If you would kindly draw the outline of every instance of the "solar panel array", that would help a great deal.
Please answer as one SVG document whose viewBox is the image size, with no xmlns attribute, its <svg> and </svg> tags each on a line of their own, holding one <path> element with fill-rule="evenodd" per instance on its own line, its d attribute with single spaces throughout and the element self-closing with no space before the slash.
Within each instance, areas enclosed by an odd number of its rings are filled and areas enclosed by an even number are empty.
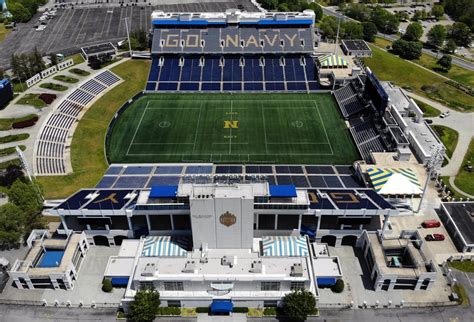
<svg viewBox="0 0 474 322">
<path fill-rule="evenodd" d="M 316 79 L 315 65 L 312 57 L 299 55 L 275 56 L 276 55 L 248 56 L 236 55 L 216 56 L 208 55 L 202 56 L 193 55 L 189 56 L 157 56 L 153 60 L 146 88 L 147 91 L 189 91 L 193 92 L 208 91 L 220 92 L 235 91 L 310 91 L 319 89 L 319 85 Z"/>
</svg>

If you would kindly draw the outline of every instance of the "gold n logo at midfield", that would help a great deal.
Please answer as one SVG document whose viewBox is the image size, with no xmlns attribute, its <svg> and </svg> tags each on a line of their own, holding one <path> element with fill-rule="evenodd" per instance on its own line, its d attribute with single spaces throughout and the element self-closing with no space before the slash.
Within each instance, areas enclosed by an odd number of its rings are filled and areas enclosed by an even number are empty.
<svg viewBox="0 0 474 322">
<path fill-rule="evenodd" d="M 239 121 L 235 120 L 234 122 L 234 120 L 230 121 L 229 120 L 225 120 L 224 123 L 224 128 L 229 128 L 236 129 L 240 126 L 237 125 L 239 125 Z"/>
</svg>

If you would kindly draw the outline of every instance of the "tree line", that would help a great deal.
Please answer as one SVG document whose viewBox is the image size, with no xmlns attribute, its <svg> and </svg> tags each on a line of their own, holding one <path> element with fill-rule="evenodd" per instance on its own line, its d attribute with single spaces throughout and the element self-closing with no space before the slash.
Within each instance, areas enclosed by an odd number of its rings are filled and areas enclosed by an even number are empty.
<svg viewBox="0 0 474 322">
<path fill-rule="evenodd" d="M 42 200 L 32 184 L 24 177 L 22 170 L 19 166 L 14 165 L 10 165 L 0 177 L 0 184 L 6 193 L 10 202 L 0 206 L 0 249 L 7 249 L 18 246 L 22 238 L 28 236 L 32 229 L 37 229 L 44 228 L 45 225 L 41 216 L 42 206 Z"/>
<path fill-rule="evenodd" d="M 20 22 L 28 22 L 37 11 L 38 7 L 46 4 L 49 0 L 7 0 L 7 7 L 12 16 L 13 21 Z"/>
<path fill-rule="evenodd" d="M 321 7 L 316 3 L 310 3 L 306 0 L 258 0 L 262 7 L 268 10 L 274 10 L 282 12 L 300 12 L 304 10 L 309 9 L 314 10 L 316 19 L 317 20 L 321 19 L 323 15 Z"/>
</svg>

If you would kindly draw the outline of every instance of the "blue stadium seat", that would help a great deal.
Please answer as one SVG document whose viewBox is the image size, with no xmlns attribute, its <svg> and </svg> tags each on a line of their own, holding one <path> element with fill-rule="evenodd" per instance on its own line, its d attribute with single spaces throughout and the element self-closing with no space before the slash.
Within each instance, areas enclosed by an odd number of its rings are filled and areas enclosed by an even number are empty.
<svg viewBox="0 0 474 322">
<path fill-rule="evenodd" d="M 273 58 L 267 57 L 265 58 L 265 62 L 264 71 L 265 81 L 270 82 L 271 82 L 275 81 L 275 77 L 273 67 Z"/>
<path fill-rule="evenodd" d="M 231 81 L 234 82 L 240 82 L 242 79 L 242 69 L 240 66 L 240 56 L 226 56 L 225 61 L 223 72 L 223 81 L 227 82 Z"/>
<path fill-rule="evenodd" d="M 199 89 L 199 83 L 180 83 L 180 90 L 183 91 L 198 91 Z"/>
<path fill-rule="evenodd" d="M 185 58 L 184 63 L 182 67 L 181 77 L 180 80 L 181 82 L 186 81 L 191 81 L 192 69 L 193 60 L 189 58 Z"/>
<path fill-rule="evenodd" d="M 263 89 L 263 83 L 249 82 L 244 82 L 244 90 L 249 91 L 262 91 Z"/>
<path fill-rule="evenodd" d="M 220 83 L 202 83 L 201 91 L 220 91 Z"/>
<path fill-rule="evenodd" d="M 181 68 L 179 65 L 179 59 L 177 58 L 172 58 L 171 61 L 171 66 L 169 78 L 168 80 L 171 81 L 179 81 Z"/>
<path fill-rule="evenodd" d="M 158 83 L 158 90 L 163 91 L 176 91 L 178 86 L 178 83 L 176 82 L 162 82 Z"/>
<path fill-rule="evenodd" d="M 287 84 L 287 88 L 288 90 L 305 91 L 307 90 L 306 86 L 306 82 L 288 82 Z"/>
<path fill-rule="evenodd" d="M 309 90 L 316 90 L 320 89 L 320 87 L 318 83 L 319 82 L 313 81 L 308 81 Z"/>
<path fill-rule="evenodd" d="M 285 91 L 284 82 L 265 82 L 266 90 L 271 91 Z"/>
<path fill-rule="evenodd" d="M 313 59 L 310 57 L 306 57 L 306 76 L 308 81 L 316 80 L 315 71 L 315 65 Z"/>
<path fill-rule="evenodd" d="M 162 68 L 161 66 L 161 71 L 159 79 L 161 81 L 168 81 L 170 76 L 171 70 L 171 58 L 165 58 L 164 61 Z"/>
<path fill-rule="evenodd" d="M 223 85 L 223 90 L 226 91 L 240 91 L 242 90 L 241 85 L 243 85 L 239 82 L 224 82 Z"/>
<path fill-rule="evenodd" d="M 158 80 L 159 72 L 161 68 L 158 64 L 158 59 L 154 59 L 153 58 L 151 67 L 150 72 L 148 79 L 148 81 L 153 81 L 153 82 Z"/>
<path fill-rule="evenodd" d="M 156 82 L 147 82 L 146 89 L 148 91 L 152 91 L 156 89 Z"/>
<path fill-rule="evenodd" d="M 287 57 L 286 59 L 285 57 L 285 77 L 286 81 L 294 81 L 296 80 L 295 71 L 295 62 L 293 58 L 291 58 Z"/>
</svg>

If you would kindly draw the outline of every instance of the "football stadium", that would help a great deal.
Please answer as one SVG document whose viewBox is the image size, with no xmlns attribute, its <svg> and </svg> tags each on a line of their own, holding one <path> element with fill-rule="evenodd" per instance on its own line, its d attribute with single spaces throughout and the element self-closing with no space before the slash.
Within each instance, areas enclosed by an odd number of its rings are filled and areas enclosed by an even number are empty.
<svg viewBox="0 0 474 322">
<path fill-rule="evenodd" d="M 296 13 L 249 12 L 232 9 L 213 13 L 173 13 L 154 11 L 151 15 L 150 54 L 140 53 L 131 59 L 149 59 L 151 63 L 146 80 L 137 93 L 120 86 L 134 82 L 112 68 L 95 72 L 64 96 L 42 125 L 35 143 L 33 173 L 40 176 L 56 176 L 91 170 L 72 168 L 70 143 L 78 123 L 88 121 L 86 136 L 100 131 L 94 127 L 96 120 L 87 116 L 101 96 L 113 93 L 121 98 L 109 115 L 105 103 L 98 104 L 109 123 L 103 128 L 104 152 L 81 146 L 86 153 L 106 155 L 107 167 L 99 182 L 83 187 L 66 198 L 48 201 L 49 213 L 60 218 L 57 233 L 66 237 L 64 258 L 72 258 L 73 270 L 58 262 L 54 269 L 41 271 L 41 280 L 34 277 L 36 266 L 26 261 L 16 261 L 12 270 L 17 288 L 74 288 L 75 278 L 89 246 L 120 246 L 118 254 L 109 257 L 103 277 L 124 292 L 120 303 L 125 312 L 142 286 L 153 286 L 158 290 L 163 307 L 209 307 L 210 313 L 230 313 L 234 306 L 257 308 L 280 306 L 285 295 L 297 289 L 308 289 L 319 302 L 322 288 L 330 288 L 344 275 L 339 257 L 329 253 L 329 247 L 349 246 L 371 248 L 364 253 L 371 267 L 374 261 L 372 247 L 378 246 L 376 234 L 391 230 L 389 219 L 406 213 L 407 203 L 421 196 L 421 182 L 427 178 L 426 168 L 440 166 L 432 162 L 433 155 L 444 147 L 424 120 L 421 109 L 398 88 L 387 82 L 381 82 L 356 56 L 371 56 L 370 48 L 363 41 L 346 43 L 354 54 L 343 56 L 327 50 L 320 52 L 313 10 Z M 411 270 L 408 277 L 386 268 L 374 271 L 368 281 L 376 291 L 390 288 L 429 289 L 436 275 L 430 263 Z M 40 243 L 49 243 L 46 233 Z M 58 271 L 64 281 L 58 284 Z M 120 89 L 122 97 L 111 88 Z"/>
</svg>

